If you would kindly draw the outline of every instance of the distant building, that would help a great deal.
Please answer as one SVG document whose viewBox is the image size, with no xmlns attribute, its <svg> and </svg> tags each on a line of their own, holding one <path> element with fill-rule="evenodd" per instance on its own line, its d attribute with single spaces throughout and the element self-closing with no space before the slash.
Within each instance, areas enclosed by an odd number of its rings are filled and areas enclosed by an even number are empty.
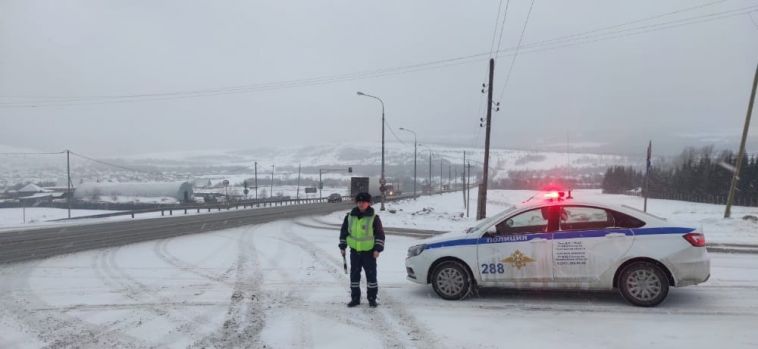
<svg viewBox="0 0 758 349">
<path fill-rule="evenodd" d="M 51 192 L 51 191 L 43 188 L 35 184 L 31 183 L 18 190 L 17 193 L 18 196 L 28 196 L 39 193 L 44 193 Z"/>
<path fill-rule="evenodd" d="M 81 183 L 74 191 L 73 198 L 77 200 L 101 202 L 144 202 L 167 203 L 192 202 L 194 193 L 192 184 L 188 182 L 146 182 L 142 183 L 138 182 L 130 183 L 93 183 Z"/>
</svg>

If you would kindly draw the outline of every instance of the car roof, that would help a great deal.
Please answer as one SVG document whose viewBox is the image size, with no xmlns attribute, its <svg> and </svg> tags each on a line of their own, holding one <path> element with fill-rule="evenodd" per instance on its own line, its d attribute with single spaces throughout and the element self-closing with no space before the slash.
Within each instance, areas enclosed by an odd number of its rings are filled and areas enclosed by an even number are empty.
<svg viewBox="0 0 758 349">
<path fill-rule="evenodd" d="M 666 218 L 659 217 L 632 207 L 624 205 L 619 205 L 585 200 L 567 199 L 554 199 L 552 200 L 531 200 L 515 205 L 516 210 L 511 212 L 522 212 L 537 208 L 561 205 L 584 206 L 603 208 L 619 212 L 649 222 L 652 220 L 656 220 L 661 223 L 666 221 Z"/>
</svg>

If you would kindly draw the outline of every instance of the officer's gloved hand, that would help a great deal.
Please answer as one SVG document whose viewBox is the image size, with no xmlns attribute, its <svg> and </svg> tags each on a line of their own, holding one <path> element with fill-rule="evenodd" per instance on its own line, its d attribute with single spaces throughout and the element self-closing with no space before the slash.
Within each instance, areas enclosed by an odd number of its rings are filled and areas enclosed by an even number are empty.
<svg viewBox="0 0 758 349">
<path fill-rule="evenodd" d="M 375 251 L 373 252 L 373 256 L 376 260 L 379 257 L 380 253 L 381 252 Z"/>
</svg>

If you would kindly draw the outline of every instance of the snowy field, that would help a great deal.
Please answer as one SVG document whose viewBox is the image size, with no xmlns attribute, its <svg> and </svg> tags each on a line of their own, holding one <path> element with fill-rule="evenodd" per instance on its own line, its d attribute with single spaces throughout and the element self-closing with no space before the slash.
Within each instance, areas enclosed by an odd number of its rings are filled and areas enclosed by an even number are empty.
<svg viewBox="0 0 758 349">
<path fill-rule="evenodd" d="M 758 347 L 758 255 L 713 254 L 712 280 L 702 285 L 672 290 L 666 302 L 654 309 L 628 306 L 616 293 L 567 293 L 563 292 L 487 290 L 466 301 L 443 301 L 430 288 L 405 281 L 404 261 L 407 248 L 418 241 L 407 237 L 387 236 L 387 250 L 379 259 L 379 308 L 373 310 L 365 304 L 353 309 L 344 307 L 349 297 L 348 282 L 337 247 L 338 232 L 332 227 L 312 228 L 327 217 L 311 217 L 90 251 L 0 267 L 0 348 L 77 347 L 147 347 L 352 348 L 383 348 L 489 348 L 512 347 L 547 348 L 711 348 L 721 346 L 748 348 Z"/>
</svg>

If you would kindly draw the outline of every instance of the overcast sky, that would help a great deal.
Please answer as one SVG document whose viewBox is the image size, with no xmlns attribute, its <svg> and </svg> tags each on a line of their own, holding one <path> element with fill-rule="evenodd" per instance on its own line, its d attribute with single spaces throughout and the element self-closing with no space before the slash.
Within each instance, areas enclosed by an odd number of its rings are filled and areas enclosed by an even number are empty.
<svg viewBox="0 0 758 349">
<path fill-rule="evenodd" d="M 389 127 L 415 129 L 421 142 L 482 146 L 485 141 L 478 120 L 485 114 L 481 85 L 486 79 L 489 52 L 500 44 L 502 53 L 496 60 L 494 91 L 502 109 L 493 115 L 492 145 L 499 147 L 563 150 L 568 142 L 573 148 L 608 153 L 642 153 L 649 139 L 661 153 L 678 153 L 684 146 L 708 144 L 737 149 L 758 56 L 758 0 L 705 1 L 535 0 L 507 88 L 503 87 L 530 8 L 531 0 L 510 0 L 501 41 L 500 30 L 504 1 L 116 1 L 0 0 L 0 144 L 44 150 L 71 149 L 100 156 L 183 150 L 380 141 L 380 103 L 355 94 L 359 90 L 383 98 Z M 758 117 L 751 128 L 750 152 L 758 152 Z M 408 133 L 394 131 L 405 141 L 413 139 Z"/>
</svg>

